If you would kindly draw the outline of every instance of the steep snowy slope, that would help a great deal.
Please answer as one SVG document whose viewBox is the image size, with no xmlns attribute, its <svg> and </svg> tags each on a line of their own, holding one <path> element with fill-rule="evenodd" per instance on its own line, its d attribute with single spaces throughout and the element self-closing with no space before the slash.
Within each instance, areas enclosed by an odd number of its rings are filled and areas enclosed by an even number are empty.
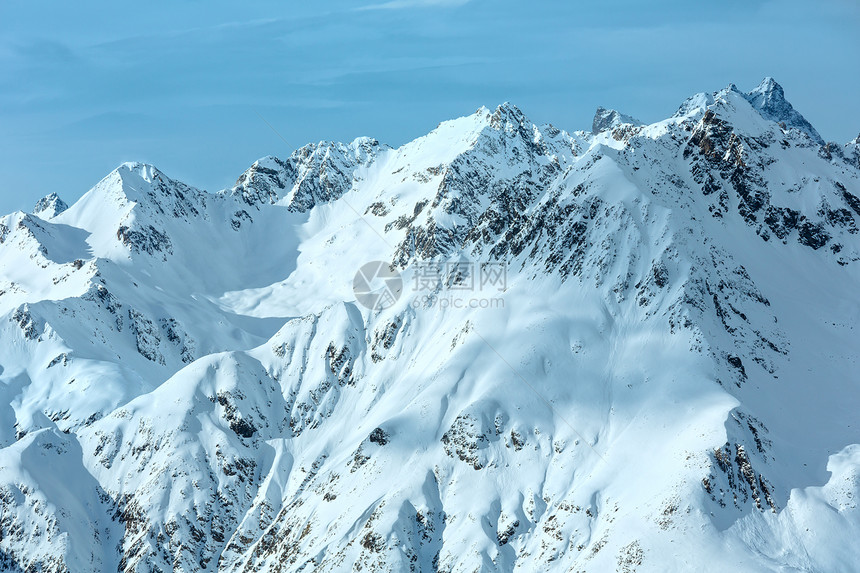
<svg viewBox="0 0 860 573">
<path fill-rule="evenodd" d="M 371 139 L 307 145 L 284 160 L 269 156 L 253 164 L 231 189 L 212 195 L 171 179 L 152 166 L 125 163 L 69 208 L 56 195 L 39 202 L 34 214 L 15 213 L 0 219 L 0 561 L 11 571 L 219 571 L 405 570 L 420 571 L 854 571 L 860 556 L 855 541 L 860 531 L 860 381 L 858 377 L 860 169 L 858 145 L 825 143 L 769 77 L 748 94 L 733 87 L 687 99 L 672 118 L 647 126 L 617 111 L 598 109 L 592 134 L 534 125 L 510 103 L 441 124 L 431 133 L 394 150 Z M 355 273 L 374 260 L 400 288 L 384 304 L 370 305 Z"/>
</svg>

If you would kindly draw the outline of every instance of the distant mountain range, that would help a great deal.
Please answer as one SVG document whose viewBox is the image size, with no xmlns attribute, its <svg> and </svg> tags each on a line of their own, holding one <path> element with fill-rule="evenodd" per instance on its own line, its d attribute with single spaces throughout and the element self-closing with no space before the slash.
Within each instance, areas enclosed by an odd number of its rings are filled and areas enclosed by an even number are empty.
<svg viewBox="0 0 860 573">
<path fill-rule="evenodd" d="M 254 163 L 231 189 L 211 194 L 172 179 L 150 164 L 124 163 L 69 207 L 54 193 L 33 209 L 0 217 L 0 569 L 16 572 L 295 571 L 660 571 L 857 571 L 860 531 L 860 142 L 829 143 L 788 103 L 779 84 L 769 78 L 747 94 L 733 86 L 688 98 L 671 118 L 647 125 L 615 110 L 598 109 L 592 132 L 568 133 L 550 125 L 536 126 L 511 103 L 440 124 L 434 131 L 395 150 L 369 138 L 306 145 L 284 160 L 269 156 Z"/>
</svg>

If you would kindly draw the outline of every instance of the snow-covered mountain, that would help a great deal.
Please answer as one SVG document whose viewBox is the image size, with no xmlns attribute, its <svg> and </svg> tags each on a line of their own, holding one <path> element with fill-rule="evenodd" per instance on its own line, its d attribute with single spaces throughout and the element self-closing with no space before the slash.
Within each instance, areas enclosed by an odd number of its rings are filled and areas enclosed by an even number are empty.
<svg viewBox="0 0 860 573">
<path fill-rule="evenodd" d="M 394 150 L 366 137 L 347 144 L 322 142 L 254 163 L 230 190 L 211 194 L 180 183 L 150 165 L 124 163 L 69 208 L 55 195 L 0 220 L 0 563 L 7 571 L 728 571 L 857 571 L 860 531 L 860 297 L 860 145 L 825 143 L 770 78 L 747 94 L 734 87 L 694 95 L 670 119 L 647 125 L 614 110 L 598 109 L 592 134 L 535 125 L 510 103 L 441 124 L 429 134 Z M 355 273 L 374 260 L 381 264 L 390 297 L 370 305 Z"/>
</svg>

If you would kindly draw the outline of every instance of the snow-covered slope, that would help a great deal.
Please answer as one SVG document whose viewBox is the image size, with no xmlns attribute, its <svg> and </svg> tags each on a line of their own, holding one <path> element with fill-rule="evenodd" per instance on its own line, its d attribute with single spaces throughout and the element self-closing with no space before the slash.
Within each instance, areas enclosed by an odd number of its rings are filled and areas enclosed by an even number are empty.
<svg viewBox="0 0 860 573">
<path fill-rule="evenodd" d="M 69 208 L 55 194 L 38 203 L 34 214 L 14 213 L 0 219 L 0 562 L 9 571 L 689 571 L 855 571 L 860 530 L 860 378 L 860 299 L 860 154 L 857 143 L 828 144 L 785 99 L 782 88 L 770 78 L 747 94 L 734 87 L 689 98 L 672 117 L 648 126 L 614 110 L 598 109 L 592 134 L 534 125 L 510 103 L 441 124 L 431 133 L 394 150 L 371 139 L 307 145 L 285 159 L 261 158 L 229 189 L 213 195 L 176 181 L 150 165 L 123 164 Z M 355 272 L 374 260 L 402 281 L 395 300 L 367 309 Z"/>
</svg>

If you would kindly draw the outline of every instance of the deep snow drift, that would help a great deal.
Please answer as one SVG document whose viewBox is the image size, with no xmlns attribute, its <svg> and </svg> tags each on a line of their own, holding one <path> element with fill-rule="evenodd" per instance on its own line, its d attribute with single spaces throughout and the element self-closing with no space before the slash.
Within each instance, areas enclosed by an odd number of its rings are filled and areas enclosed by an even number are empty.
<svg viewBox="0 0 860 573">
<path fill-rule="evenodd" d="M 617 111 L 598 109 L 592 134 L 534 125 L 510 103 L 442 124 L 429 134 L 394 150 L 371 139 L 307 145 L 283 160 L 271 156 L 254 163 L 231 190 L 210 194 L 171 179 L 151 165 L 123 164 L 70 207 L 53 194 L 29 212 L 0 218 L 0 563 L 9 571 L 659 571 L 853 571 L 860 560 L 860 417 L 860 298 L 860 145 L 825 143 L 770 78 L 747 94 L 734 87 L 691 97 L 668 119 L 647 126 Z M 373 309 L 353 289 L 357 270 L 378 260 L 403 288 Z"/>
</svg>

